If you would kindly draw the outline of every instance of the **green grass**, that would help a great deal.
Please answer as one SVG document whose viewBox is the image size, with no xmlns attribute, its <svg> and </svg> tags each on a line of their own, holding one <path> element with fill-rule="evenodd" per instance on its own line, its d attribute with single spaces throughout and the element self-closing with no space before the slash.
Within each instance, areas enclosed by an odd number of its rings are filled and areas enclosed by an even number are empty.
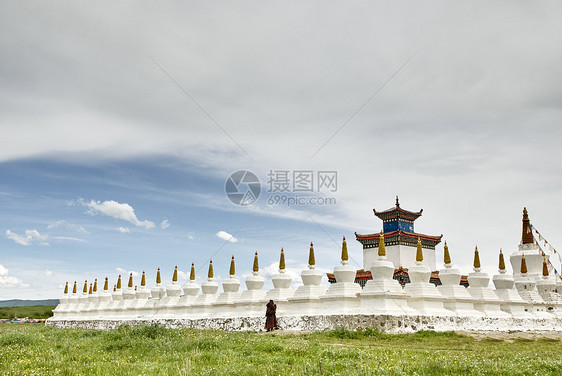
<svg viewBox="0 0 562 376">
<path fill-rule="evenodd" d="M 438 333 L 425 331 L 407 335 L 391 335 L 372 330 L 353 332 L 345 330 L 308 334 L 256 333 L 230 333 L 221 331 L 179 330 L 166 329 L 160 326 L 123 327 L 115 331 L 67 330 L 55 329 L 33 324 L 0 324 L 0 374 L 5 375 L 251 375 L 476 375 L 490 374 L 511 375 L 562 375 L 562 345 L 559 340 L 545 339 L 523 341 L 479 340 L 450 332 Z"/>
<path fill-rule="evenodd" d="M 0 319 L 11 319 L 15 317 L 22 318 L 27 317 L 35 319 L 46 319 L 52 316 L 52 311 L 56 306 L 40 306 L 32 306 L 10 307 L 0 307 Z"/>
</svg>

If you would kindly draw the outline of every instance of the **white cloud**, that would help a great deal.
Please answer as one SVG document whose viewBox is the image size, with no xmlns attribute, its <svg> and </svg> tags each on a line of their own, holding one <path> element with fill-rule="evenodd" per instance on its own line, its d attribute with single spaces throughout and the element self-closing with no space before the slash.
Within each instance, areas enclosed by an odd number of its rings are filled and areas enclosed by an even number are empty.
<svg viewBox="0 0 562 376">
<path fill-rule="evenodd" d="M 12 232 L 8 229 L 6 232 L 6 236 L 18 244 L 28 246 L 35 242 L 41 245 L 49 245 L 48 240 L 48 235 L 42 235 L 36 230 L 25 230 L 25 235 L 20 235 Z"/>
<path fill-rule="evenodd" d="M 83 227 L 79 225 L 70 223 L 64 220 L 60 220 L 55 222 L 48 225 L 47 228 L 50 229 L 60 227 L 64 227 L 65 229 L 85 234 L 89 234 L 89 232 Z"/>
<path fill-rule="evenodd" d="M 160 227 L 163 229 L 168 229 L 166 228 L 170 227 L 169 221 L 166 219 L 161 222 Z"/>
<path fill-rule="evenodd" d="M 135 271 L 128 271 L 122 268 L 118 267 L 117 266 L 116 271 L 119 273 L 123 276 L 130 276 L 128 275 L 132 273 L 134 278 L 135 277 L 137 277 L 141 274 Z"/>
<path fill-rule="evenodd" d="M 193 235 L 189 234 L 188 237 L 188 239 L 193 240 L 195 239 Z"/>
<path fill-rule="evenodd" d="M 89 208 L 88 211 L 89 214 L 101 213 L 114 218 L 121 219 L 131 223 L 138 227 L 142 227 L 149 229 L 155 227 L 155 223 L 147 220 L 141 221 L 136 217 L 133 207 L 126 203 L 119 203 L 113 200 L 103 201 L 104 202 L 91 200 L 88 204 L 81 199 L 77 201 Z"/>
<path fill-rule="evenodd" d="M 45 276 L 50 276 L 54 273 L 52 271 L 47 269 L 46 271 L 45 269 Z"/>
<path fill-rule="evenodd" d="M 216 235 L 217 237 L 226 241 L 233 242 L 239 242 L 237 241 L 239 240 L 230 234 L 224 231 L 220 231 L 216 233 Z"/>
<path fill-rule="evenodd" d="M 9 287 L 28 287 L 29 285 L 23 282 L 17 278 L 13 276 L 9 275 L 9 272 L 7 268 L 0 264 L 0 287 L 6 288 Z"/>
<path fill-rule="evenodd" d="M 80 242 L 85 242 L 85 240 L 80 238 L 71 237 L 59 236 L 54 236 L 51 238 L 59 240 L 66 240 Z"/>
<path fill-rule="evenodd" d="M 131 233 L 131 230 L 127 227 L 119 227 L 117 230 L 122 233 Z"/>
</svg>

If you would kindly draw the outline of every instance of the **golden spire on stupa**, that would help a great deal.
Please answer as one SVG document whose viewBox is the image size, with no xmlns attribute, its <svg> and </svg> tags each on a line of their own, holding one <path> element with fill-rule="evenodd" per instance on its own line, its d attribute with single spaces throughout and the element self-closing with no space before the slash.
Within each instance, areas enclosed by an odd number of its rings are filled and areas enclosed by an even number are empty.
<svg viewBox="0 0 562 376">
<path fill-rule="evenodd" d="M 212 260 L 210 260 L 209 265 L 208 273 L 208 277 L 209 279 L 213 279 L 214 278 L 213 267 Z"/>
<path fill-rule="evenodd" d="M 73 287 L 73 294 L 76 294 L 77 292 L 77 283 L 75 280 Z"/>
<path fill-rule="evenodd" d="M 499 270 L 501 271 L 505 271 L 506 267 L 505 266 L 504 256 L 501 248 L 500 247 L 499 260 Z"/>
<path fill-rule="evenodd" d="M 315 267 L 315 256 L 314 251 L 313 244 L 311 241 L 310 245 L 308 262 L 309 268 L 311 268 Z"/>
<path fill-rule="evenodd" d="M 104 291 L 107 292 L 109 287 L 108 286 L 108 277 L 105 278 L 104 287 Z"/>
<path fill-rule="evenodd" d="M 121 275 L 119 275 L 118 278 L 116 288 L 117 286 L 117 290 L 121 290 Z"/>
<path fill-rule="evenodd" d="M 142 272 L 141 283 L 141 289 L 145 287 L 146 286 L 146 282 L 145 271 Z"/>
<path fill-rule="evenodd" d="M 348 254 L 347 243 L 345 237 L 346 236 L 343 236 L 342 247 L 341 257 L 341 261 L 347 262 L 349 258 Z"/>
<path fill-rule="evenodd" d="M 416 258 L 416 262 L 423 262 L 423 254 L 422 245 L 420 237 L 418 237 L 417 245 Z"/>
<path fill-rule="evenodd" d="M 282 247 L 280 256 L 279 269 L 281 270 L 285 270 L 285 260 L 284 251 Z"/>
<path fill-rule="evenodd" d="M 522 229 L 522 238 L 521 242 L 524 244 L 530 244 L 534 243 L 534 241 L 532 231 L 528 214 L 526 207 L 525 206 L 523 210 Z"/>
<path fill-rule="evenodd" d="M 131 272 L 129 277 L 128 286 L 131 290 L 133 287 L 133 273 Z"/>
<path fill-rule="evenodd" d="M 235 274 L 235 267 L 234 254 L 231 259 L 229 273 L 230 276 L 234 276 Z"/>
<path fill-rule="evenodd" d="M 157 269 L 156 284 L 159 285 L 161 284 L 161 277 L 160 268 Z"/>
<path fill-rule="evenodd" d="M 93 290 L 92 292 L 93 288 L 92 283 L 90 283 L 89 288 L 89 292 L 88 292 L 90 296 L 93 292 Z"/>
<path fill-rule="evenodd" d="M 64 295 L 67 295 L 68 293 L 68 282 L 66 282 L 64 290 Z"/>
<path fill-rule="evenodd" d="M 114 285 L 113 292 L 117 292 L 117 287 L 118 286 Z"/>
<path fill-rule="evenodd" d="M 449 265 L 447 264 L 451 264 L 451 259 L 447 243 L 445 240 L 444 245 L 444 264 Z"/>
<path fill-rule="evenodd" d="M 83 287 L 83 293 L 86 294 L 87 294 L 88 290 L 87 280 L 86 280 Z"/>
<path fill-rule="evenodd" d="M 253 272 L 257 273 L 258 271 L 259 273 L 259 266 L 258 257 L 258 253 L 256 250 L 253 264 Z"/>
<path fill-rule="evenodd" d="M 176 265 L 173 273 L 172 280 L 173 283 L 177 283 L 178 279 L 178 272 L 177 265 Z"/>
<path fill-rule="evenodd" d="M 194 281 L 196 277 L 195 275 L 195 271 L 194 264 L 193 262 L 191 267 L 190 274 L 190 281 Z"/>
<path fill-rule="evenodd" d="M 94 282 L 93 291 L 93 293 L 97 293 L 97 277 Z"/>
<path fill-rule="evenodd" d="M 523 253 L 521 260 L 520 274 L 526 274 L 527 272 L 527 267 L 525 258 Z"/>
<path fill-rule="evenodd" d="M 382 230 L 381 231 L 379 237 L 378 256 L 382 257 L 386 256 L 385 244 L 384 239 L 384 234 Z"/>
<path fill-rule="evenodd" d="M 474 261 L 473 265 L 475 269 L 480 268 L 481 268 L 481 266 L 478 249 L 477 250 L 477 246 L 475 246 L 474 257 Z"/>
</svg>

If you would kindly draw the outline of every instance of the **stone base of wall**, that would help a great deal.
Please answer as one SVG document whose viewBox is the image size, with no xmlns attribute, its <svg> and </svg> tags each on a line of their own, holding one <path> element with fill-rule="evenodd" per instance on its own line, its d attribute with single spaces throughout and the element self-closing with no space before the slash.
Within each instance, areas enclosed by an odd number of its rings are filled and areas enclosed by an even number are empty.
<svg viewBox="0 0 562 376">
<path fill-rule="evenodd" d="M 538 318 L 510 318 L 439 316 L 425 315 L 412 316 L 406 315 L 311 315 L 277 317 L 280 329 L 299 331 L 319 331 L 340 329 L 357 330 L 372 328 L 389 333 L 409 333 L 421 330 L 447 331 L 486 332 L 494 331 L 501 332 L 517 331 L 528 332 L 562 332 L 562 318 L 553 317 L 548 319 Z M 170 328 L 213 329 L 228 331 L 257 331 L 264 330 L 265 317 L 235 317 L 231 318 L 183 319 L 126 319 L 120 320 L 98 319 L 73 320 L 49 318 L 46 322 L 47 326 L 58 328 L 108 330 L 115 329 L 122 325 L 160 324 Z"/>
</svg>

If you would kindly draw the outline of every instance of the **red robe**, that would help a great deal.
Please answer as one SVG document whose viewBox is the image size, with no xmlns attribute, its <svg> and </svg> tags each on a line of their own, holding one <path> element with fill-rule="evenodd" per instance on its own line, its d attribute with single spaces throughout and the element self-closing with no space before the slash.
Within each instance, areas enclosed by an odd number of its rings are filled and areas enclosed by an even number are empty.
<svg viewBox="0 0 562 376">
<path fill-rule="evenodd" d="M 279 325 L 277 325 L 276 314 L 276 304 L 275 304 L 271 301 L 267 303 L 266 308 L 266 318 L 265 329 L 275 328 Z"/>
</svg>

